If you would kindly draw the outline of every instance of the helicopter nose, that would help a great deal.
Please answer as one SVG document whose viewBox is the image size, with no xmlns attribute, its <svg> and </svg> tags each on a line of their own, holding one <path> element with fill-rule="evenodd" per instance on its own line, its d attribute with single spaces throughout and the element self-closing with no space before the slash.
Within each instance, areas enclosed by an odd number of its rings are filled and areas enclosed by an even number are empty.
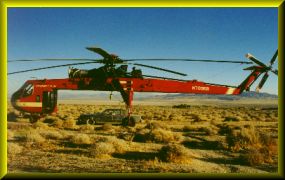
<svg viewBox="0 0 285 180">
<path fill-rule="evenodd" d="M 17 91 L 12 95 L 11 99 L 11 103 L 14 108 L 18 110 L 20 110 L 20 108 L 17 104 L 18 99 L 19 101 L 20 95 L 21 93 L 18 91 Z"/>
</svg>

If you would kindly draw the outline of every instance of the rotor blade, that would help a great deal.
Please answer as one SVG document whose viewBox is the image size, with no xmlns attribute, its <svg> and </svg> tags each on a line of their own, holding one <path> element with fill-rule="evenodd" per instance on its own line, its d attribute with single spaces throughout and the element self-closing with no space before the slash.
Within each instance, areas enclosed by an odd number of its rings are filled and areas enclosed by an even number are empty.
<svg viewBox="0 0 285 180">
<path fill-rule="evenodd" d="M 27 72 L 31 71 L 35 71 L 40 70 L 54 68 L 67 66 L 76 65 L 80 65 L 84 64 L 99 63 L 97 62 L 93 62 L 92 60 L 92 62 L 76 63 L 69 64 L 59 65 L 45 67 L 39 68 L 30 69 L 26 70 L 18 71 L 10 73 L 7 74 L 9 75 L 14 74 Z"/>
<path fill-rule="evenodd" d="M 257 92 L 261 89 L 269 76 L 267 72 L 266 72 L 258 85 L 256 89 Z"/>
<path fill-rule="evenodd" d="M 264 67 L 268 67 L 266 65 L 257 59 L 252 55 L 249 53 L 248 53 L 245 55 L 246 57 L 247 58 L 259 65 Z"/>
<path fill-rule="evenodd" d="M 243 69 L 244 70 L 255 70 L 256 68 L 256 66 L 252 66 L 248 67 Z"/>
<path fill-rule="evenodd" d="M 238 61 L 222 60 L 213 60 L 197 59 L 176 59 L 172 58 L 174 59 L 169 58 L 171 59 L 157 58 L 153 58 L 149 59 L 123 59 L 126 61 L 181 61 L 198 62 L 204 62 L 221 63 L 231 63 L 248 64 L 252 64 L 252 62 L 244 61 Z"/>
<path fill-rule="evenodd" d="M 98 59 L 94 59 L 82 58 L 46 58 L 46 59 L 44 58 L 42 59 L 24 59 L 10 60 L 7 62 L 22 62 L 37 61 L 98 61 L 98 62 L 103 60 Z"/>
<path fill-rule="evenodd" d="M 142 64 L 134 63 L 132 64 L 135 65 L 145 67 L 159 70 L 172 73 L 175 74 L 177 74 L 183 76 L 187 76 L 187 74 L 182 73 L 170 70 L 158 67 L 146 65 Z M 131 64 L 130 62 L 129 64 Z"/>
<path fill-rule="evenodd" d="M 100 48 L 94 47 L 86 47 L 86 49 L 87 49 L 94 52 L 99 54 L 100 55 L 105 58 L 108 59 L 112 58 L 112 56 L 104 50 Z"/>
<path fill-rule="evenodd" d="M 278 54 L 278 49 L 277 49 L 274 55 L 270 61 L 270 66 L 272 66 L 275 61 Z"/>
<path fill-rule="evenodd" d="M 146 77 L 157 78 L 170 80 L 183 81 L 188 81 L 186 80 L 179 79 L 164 77 L 157 76 L 147 75 L 143 75 L 141 76 Z"/>
</svg>

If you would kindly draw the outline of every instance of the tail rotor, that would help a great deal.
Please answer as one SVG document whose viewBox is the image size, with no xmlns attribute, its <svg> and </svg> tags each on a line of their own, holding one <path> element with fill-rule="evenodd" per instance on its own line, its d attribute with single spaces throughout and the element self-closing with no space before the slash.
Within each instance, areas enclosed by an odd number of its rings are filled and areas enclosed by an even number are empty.
<svg viewBox="0 0 285 180">
<path fill-rule="evenodd" d="M 263 86 L 267 80 L 269 76 L 269 71 L 274 73 L 274 74 L 278 75 L 278 71 L 277 69 L 273 69 L 272 67 L 276 60 L 278 55 L 278 50 L 277 50 L 271 59 L 269 63 L 269 65 L 266 65 L 252 55 L 248 53 L 246 56 L 249 60 L 253 61 L 256 64 L 260 66 L 258 67 L 254 66 L 249 67 L 244 69 L 245 70 L 253 70 L 257 68 L 260 68 L 262 72 L 264 74 L 261 80 L 256 88 L 256 92 L 260 92 L 259 91 Z"/>
</svg>

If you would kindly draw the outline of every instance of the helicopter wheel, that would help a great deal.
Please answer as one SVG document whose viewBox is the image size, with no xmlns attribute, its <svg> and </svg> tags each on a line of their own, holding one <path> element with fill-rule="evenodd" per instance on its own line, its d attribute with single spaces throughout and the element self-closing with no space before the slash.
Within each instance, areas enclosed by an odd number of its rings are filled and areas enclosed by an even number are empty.
<svg viewBox="0 0 285 180">
<path fill-rule="evenodd" d="M 132 116 L 129 120 L 128 125 L 132 127 L 134 127 L 136 123 L 135 124 L 135 120 Z"/>
<path fill-rule="evenodd" d="M 127 117 L 122 120 L 122 124 L 123 126 L 127 126 L 128 125 L 128 121 L 129 121 L 128 117 Z"/>
<path fill-rule="evenodd" d="M 94 125 L 95 124 L 95 120 L 91 119 L 88 119 L 86 122 L 86 124 Z"/>
<path fill-rule="evenodd" d="M 30 115 L 29 118 L 30 123 L 34 123 L 38 121 L 39 117 L 40 116 L 34 115 Z"/>
<path fill-rule="evenodd" d="M 130 119 L 127 117 L 122 120 L 122 125 L 125 126 L 129 126 L 134 127 L 136 123 L 135 124 L 135 120 L 132 116 Z"/>
</svg>

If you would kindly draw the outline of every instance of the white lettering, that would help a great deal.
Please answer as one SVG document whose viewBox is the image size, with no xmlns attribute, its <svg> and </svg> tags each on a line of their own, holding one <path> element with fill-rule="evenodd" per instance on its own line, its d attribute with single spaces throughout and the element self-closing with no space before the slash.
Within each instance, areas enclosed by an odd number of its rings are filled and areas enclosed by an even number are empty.
<svg viewBox="0 0 285 180">
<path fill-rule="evenodd" d="M 192 90 L 205 91 L 209 91 L 209 87 L 197 86 L 192 86 Z"/>
</svg>

